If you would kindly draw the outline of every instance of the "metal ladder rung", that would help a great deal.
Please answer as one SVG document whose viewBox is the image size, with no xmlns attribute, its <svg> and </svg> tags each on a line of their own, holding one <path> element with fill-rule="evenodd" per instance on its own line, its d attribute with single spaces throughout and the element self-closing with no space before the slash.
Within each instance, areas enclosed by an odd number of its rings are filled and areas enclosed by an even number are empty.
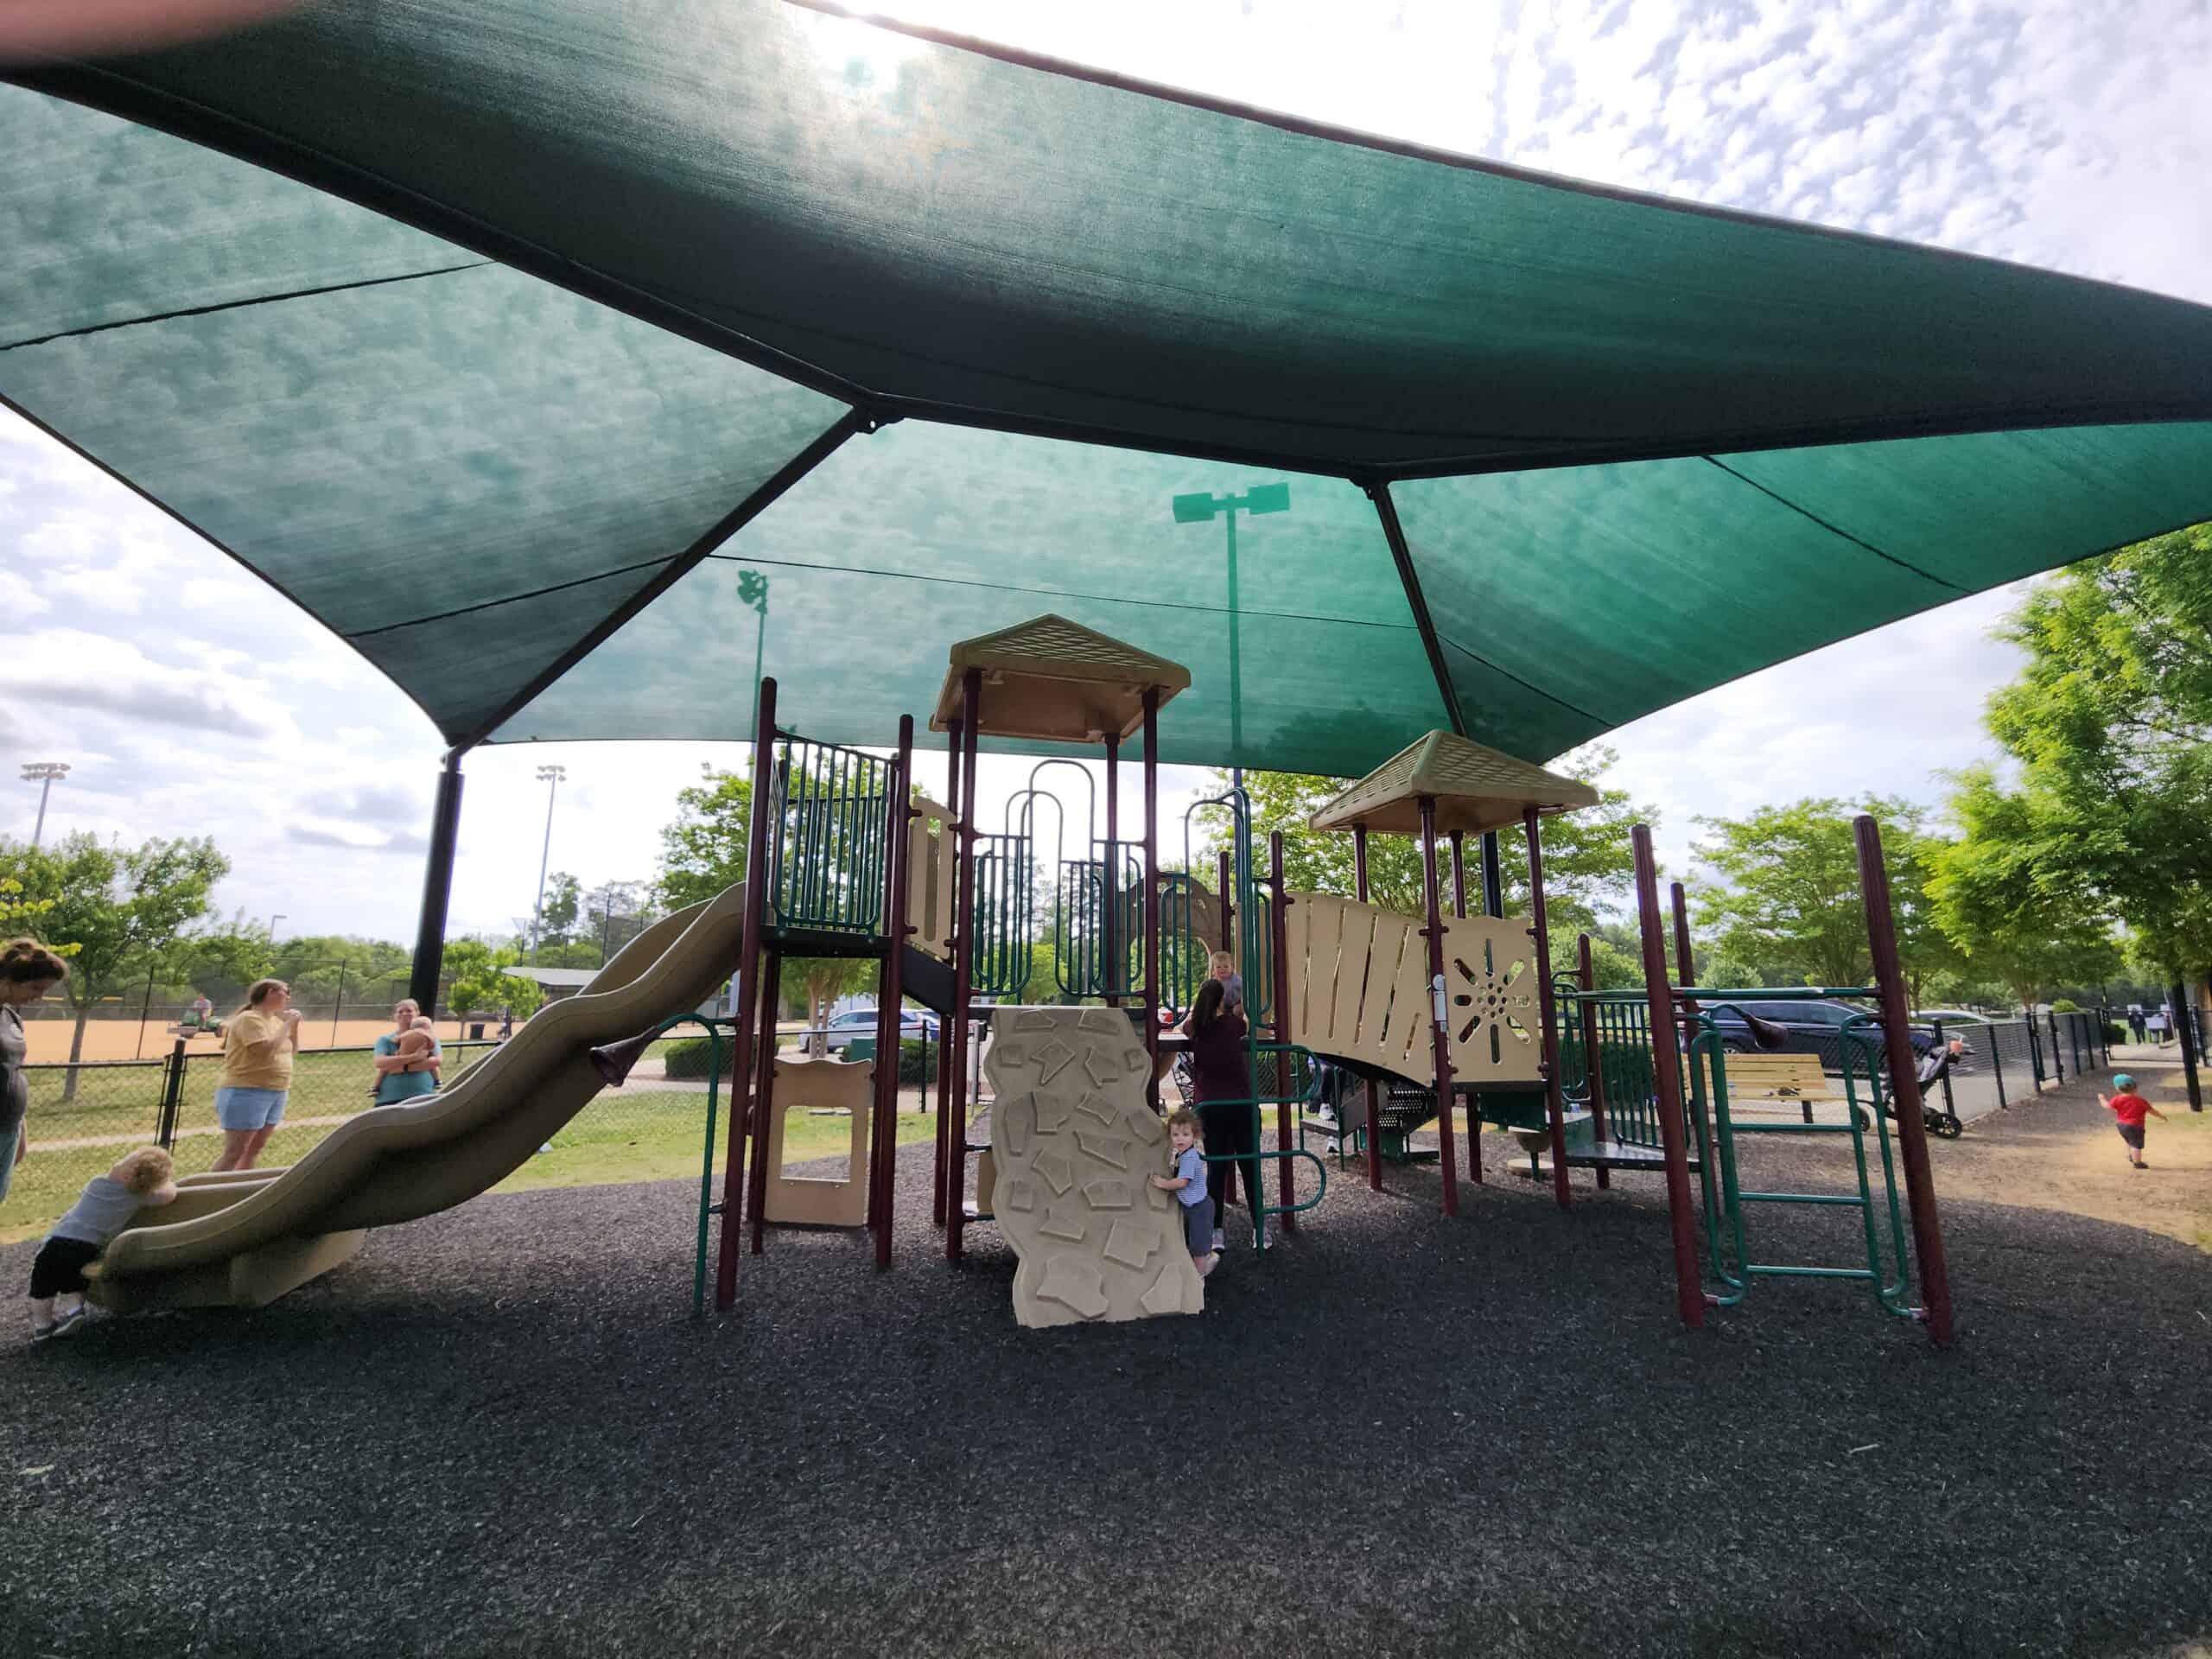
<svg viewBox="0 0 2212 1659">
<path fill-rule="evenodd" d="M 1765 1276 L 1790 1276 L 1864 1281 L 1873 1281 L 1877 1275 L 1868 1269 L 1796 1266 L 1751 1263 L 1745 1265 L 1743 1270 L 1746 1274 Z"/>
<path fill-rule="evenodd" d="M 1868 1208 L 1868 1199 L 1853 1196 L 1778 1192 L 1738 1192 L 1738 1202 L 1761 1202 L 1850 1206 L 1863 1209 Z"/>
</svg>

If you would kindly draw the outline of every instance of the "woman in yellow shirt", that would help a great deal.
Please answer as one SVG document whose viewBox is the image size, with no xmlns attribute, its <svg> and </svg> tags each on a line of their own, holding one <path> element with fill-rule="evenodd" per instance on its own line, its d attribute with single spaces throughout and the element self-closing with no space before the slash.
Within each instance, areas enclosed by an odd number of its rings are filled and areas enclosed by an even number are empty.
<svg viewBox="0 0 2212 1659">
<path fill-rule="evenodd" d="M 250 1168 L 282 1118 L 298 1044 L 299 1013 L 290 1007 L 289 987 L 281 980 L 262 979 L 249 988 L 246 1004 L 226 1025 L 224 1039 L 224 1066 L 214 1098 L 218 1121 L 225 1134 L 225 1149 L 213 1166 L 217 1171 Z"/>
</svg>

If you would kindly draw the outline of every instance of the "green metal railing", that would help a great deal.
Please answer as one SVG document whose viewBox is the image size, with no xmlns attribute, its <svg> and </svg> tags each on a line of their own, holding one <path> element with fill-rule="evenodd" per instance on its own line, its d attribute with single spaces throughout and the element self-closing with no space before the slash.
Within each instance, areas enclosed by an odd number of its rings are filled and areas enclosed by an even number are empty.
<svg viewBox="0 0 2212 1659">
<path fill-rule="evenodd" d="M 1714 1300 L 1724 1307 L 1741 1302 L 1753 1280 L 1764 1277 L 1838 1279 L 1866 1283 L 1883 1308 L 1909 1317 L 1910 1257 L 1896 1160 L 1889 1130 L 1890 1095 L 1880 1023 L 1872 1013 L 1857 1015 L 1840 1028 L 1845 1112 L 1843 1122 L 1738 1121 L 1732 1109 L 1727 1078 L 1727 1049 L 1715 1017 L 1744 1000 L 1759 1002 L 1872 998 L 1865 988 L 1797 987 L 1694 990 L 1698 1008 L 1683 1070 L 1685 1144 L 1698 1170 L 1708 1269 L 1721 1287 Z M 1642 992 L 1588 993 L 1555 978 L 1563 1090 L 1577 1106 L 1591 1103 L 1584 1033 L 1595 1027 L 1608 1140 L 1655 1150 L 1662 1146 L 1648 1002 Z M 1865 1266 L 1801 1265 L 1753 1260 L 1746 1216 L 1749 1205 L 1855 1208 L 1860 1212 Z M 1736 1137 L 1745 1135 L 1847 1135 L 1852 1146 L 1854 1188 L 1837 1194 L 1744 1190 L 1739 1180 Z M 1877 1166 L 1883 1186 L 1878 1197 L 1872 1184 Z"/>
<path fill-rule="evenodd" d="M 1060 879 L 1054 893 L 1052 926 L 1056 981 L 1063 994 L 1074 997 L 1128 995 L 1141 984 L 1142 969 L 1143 889 L 1142 842 L 1122 841 L 1111 844 L 1095 842 L 1090 858 L 1060 861 Z M 1106 878 L 1110 857 L 1116 874 L 1109 903 Z M 1113 924 L 1113 949 L 1107 950 L 1106 924 L 1109 915 Z"/>
<path fill-rule="evenodd" d="M 1608 1139 L 1624 1145 L 1655 1150 L 1662 1147 L 1648 1004 L 1641 993 L 1584 993 L 1572 980 L 1554 979 L 1562 1089 L 1571 1103 L 1585 1107 L 1591 1104 L 1585 1030 L 1594 1027 L 1598 1039 L 1603 1105 Z"/>
<path fill-rule="evenodd" d="M 664 1020 L 656 1030 L 657 1038 L 684 1026 L 696 1026 L 705 1030 L 709 1040 L 708 1090 L 702 1177 L 697 1215 L 694 1297 L 694 1318 L 705 1315 L 709 1217 L 721 1213 L 722 1205 L 715 1200 L 715 1145 L 720 1085 L 725 1069 L 725 1055 L 734 1052 L 734 1022 L 686 1013 Z M 743 1135 L 745 1126 L 733 1122 L 732 1135 Z"/>
<path fill-rule="evenodd" d="M 1707 1250 L 1712 1269 L 1723 1288 L 1713 1299 L 1718 1306 L 1740 1304 L 1756 1277 L 1794 1277 L 1866 1282 L 1884 1310 L 1907 1318 L 1918 1316 L 1908 1300 L 1910 1256 L 1889 1129 L 1882 1027 L 1875 1015 L 1862 1013 L 1841 1027 L 1841 1069 L 1846 1096 L 1844 1122 L 1762 1122 L 1737 1123 L 1730 1109 L 1725 1047 L 1713 1017 L 1741 993 L 1699 990 L 1700 1013 L 1686 1070 L 1693 1102 L 1693 1116 L 1701 1126 L 1710 1118 L 1719 1167 L 1717 1204 L 1714 1171 L 1704 1173 Z M 1749 1205 L 1852 1207 L 1859 1211 L 1866 1265 L 1863 1268 L 1765 1262 L 1751 1259 L 1744 1207 Z M 1743 1190 L 1738 1174 L 1735 1141 L 1738 1135 L 1848 1135 L 1853 1156 L 1855 1192 L 1834 1194 Z M 1816 997 L 1872 997 L 1871 989 L 1809 988 L 1797 993 L 1762 989 L 1750 995 L 1758 1001 L 1812 1000 Z M 1878 1152 L 1884 1192 L 1878 1205 L 1873 1192 L 1866 1141 L 1871 1132 Z M 1882 1220 L 1885 1212 L 1892 1277 L 1885 1267 Z"/>
<path fill-rule="evenodd" d="M 880 930 L 893 762 L 860 751 L 785 734 L 779 739 L 767 817 L 772 833 L 768 855 L 772 925 L 872 936 Z"/>
<path fill-rule="evenodd" d="M 1262 1195 L 1254 1208 L 1255 1249 L 1262 1251 L 1268 1249 L 1266 1223 L 1267 1217 L 1302 1213 L 1317 1206 L 1326 1194 L 1327 1165 L 1317 1155 L 1301 1148 L 1262 1148 L 1262 1107 L 1302 1106 L 1309 1099 L 1319 1075 L 1319 1058 L 1313 1052 L 1297 1045 L 1259 1044 L 1254 1046 L 1255 1088 L 1264 1090 L 1250 1099 L 1204 1103 L 1208 1106 L 1242 1106 L 1249 1109 L 1252 1120 L 1254 1153 L 1204 1157 L 1208 1165 L 1248 1161 L 1252 1166 L 1255 1190 Z M 1317 1171 L 1318 1185 L 1312 1198 L 1286 1205 L 1265 1201 L 1265 1182 L 1256 1177 L 1260 1165 L 1303 1158 Z"/>
<path fill-rule="evenodd" d="M 1028 933 L 1035 872 L 1032 837 L 1016 833 L 980 833 L 975 838 L 971 982 L 974 995 L 985 997 L 1019 997 L 1030 979 L 1034 950 Z"/>
</svg>

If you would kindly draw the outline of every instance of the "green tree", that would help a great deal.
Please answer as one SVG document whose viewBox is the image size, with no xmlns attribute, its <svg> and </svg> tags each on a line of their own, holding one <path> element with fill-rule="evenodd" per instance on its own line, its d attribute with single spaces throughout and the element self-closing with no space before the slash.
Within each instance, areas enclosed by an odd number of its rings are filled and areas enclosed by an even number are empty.
<svg viewBox="0 0 2212 1659">
<path fill-rule="evenodd" d="M 2090 985 L 2119 976 L 2124 964 L 2099 898 L 2079 876 L 2073 862 L 2083 827 L 2048 796 L 2005 789 L 1988 766 L 1959 773 L 1950 806 L 1964 833 L 1938 851 L 1928 887 L 1937 918 L 1972 969 L 2001 982 L 2015 1004 L 2032 1005 L 2055 989 Z"/>
<path fill-rule="evenodd" d="M 22 881 L 11 876 L 0 876 L 0 941 L 27 936 L 43 939 L 45 919 L 55 908 L 57 901 L 52 899 L 32 899 L 24 897 L 25 889 Z M 74 955 L 74 947 L 48 946 L 60 955 Z"/>
<path fill-rule="evenodd" d="M 455 1020 L 463 1021 L 506 1007 L 520 1017 L 527 1017 L 543 1001 L 543 990 L 536 982 L 508 976 L 504 969 L 518 964 L 521 954 L 511 947 L 496 947 L 480 940 L 466 938 L 447 942 L 442 965 L 451 978 L 448 994 L 448 1007 Z"/>
<path fill-rule="evenodd" d="M 1637 804 L 1626 790 L 1602 787 L 1599 805 L 1545 818 L 1541 828 L 1546 868 L 1547 912 L 1555 968 L 1564 972 L 1573 965 L 1575 932 L 1596 928 L 1602 914 L 1632 900 L 1633 859 L 1629 832 L 1635 823 L 1657 824 L 1656 809 Z M 1357 892 L 1354 837 L 1345 832 L 1316 832 L 1306 827 L 1312 815 L 1344 789 L 1344 781 L 1311 775 L 1258 772 L 1245 775 L 1252 806 L 1255 874 L 1265 874 L 1268 835 L 1280 830 L 1285 839 L 1285 880 L 1291 888 L 1354 896 Z M 1418 837 L 1376 834 L 1369 837 L 1369 890 L 1371 902 L 1409 915 L 1424 913 L 1423 873 Z M 1507 915 L 1526 916 L 1529 906 L 1526 833 L 1516 828 L 1501 831 L 1501 881 Z M 1618 759 L 1611 747 L 1592 745 L 1564 757 L 1556 769 L 1584 781 L 1598 783 Z M 1226 808 L 1201 808 L 1200 819 L 1210 833 L 1200 878 L 1211 887 L 1217 853 L 1230 845 L 1230 821 Z M 1480 909 L 1479 843 L 1469 842 L 1465 850 L 1471 912 Z M 1448 912 L 1452 893 L 1448 847 L 1439 843 L 1439 877 Z M 1230 774 L 1217 770 L 1208 785 L 1211 793 L 1226 792 Z"/>
<path fill-rule="evenodd" d="M 709 771 L 702 784 L 678 791 L 676 818 L 660 830 L 662 849 L 656 886 L 659 903 L 671 912 L 712 898 L 746 878 L 752 791 L 751 781 L 739 773 Z"/>
<path fill-rule="evenodd" d="M 860 991 L 874 982 L 877 964 L 867 958 L 797 957 L 785 961 L 781 967 L 785 988 L 797 985 L 805 1001 L 805 1019 L 810 1029 L 826 1025 L 833 1005 L 840 997 Z"/>
<path fill-rule="evenodd" d="M 582 904 L 582 888 L 578 878 L 569 872 L 554 872 L 549 876 L 537 920 L 537 937 L 539 944 L 557 945 L 569 943 L 575 938 Z"/>
<path fill-rule="evenodd" d="M 149 840 L 136 849 L 101 842 L 89 833 L 77 832 L 45 849 L 15 842 L 0 842 L 0 875 L 19 883 L 24 903 L 50 905 L 39 914 L 49 943 L 71 949 L 71 974 L 62 988 L 75 1018 L 70 1057 L 73 1065 L 80 1058 L 86 1025 L 97 1001 L 143 976 L 149 963 L 169 952 L 184 930 L 207 912 L 210 890 L 232 868 L 210 839 Z M 73 1070 L 64 1090 L 73 1096 L 77 1075 Z"/>
<path fill-rule="evenodd" d="M 2212 524 L 2202 524 L 2079 563 L 2029 594 L 1999 632 L 2027 653 L 2021 676 L 1992 696 L 1986 718 L 1992 734 L 2020 766 L 2019 792 L 2026 799 L 2015 826 L 2033 832 L 2043 855 L 2097 894 L 2106 910 L 2124 923 L 2165 982 L 2204 972 L 2212 960 Z"/>
<path fill-rule="evenodd" d="M 1925 890 L 1928 867 L 1941 842 L 1927 831 L 1928 808 L 1900 798 L 1871 798 L 1856 805 L 1832 798 L 1809 798 L 1783 805 L 1762 808 L 1743 819 L 1698 818 L 1708 836 L 1694 848 L 1697 858 L 1723 878 L 1721 883 L 1700 883 L 1694 894 L 1696 922 L 1709 931 L 1715 968 L 1698 976 L 1703 982 L 1722 984 L 1721 966 L 1755 984 L 1865 985 L 1872 971 L 1852 820 L 1863 810 L 1880 822 L 1907 989 L 1916 998 L 1925 981 L 1956 960 L 1950 939 L 1937 926 Z"/>
</svg>

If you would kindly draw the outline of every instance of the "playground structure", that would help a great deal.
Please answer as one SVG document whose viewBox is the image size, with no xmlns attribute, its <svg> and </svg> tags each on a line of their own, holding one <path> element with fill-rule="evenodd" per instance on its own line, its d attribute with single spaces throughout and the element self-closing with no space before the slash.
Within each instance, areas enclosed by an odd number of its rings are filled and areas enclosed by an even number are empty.
<svg viewBox="0 0 2212 1659">
<path fill-rule="evenodd" d="M 187 1179 L 178 1206 L 120 1236 L 96 1272 L 94 1296 L 111 1308 L 265 1301 L 355 1254 L 365 1230 L 460 1203 L 498 1181 L 673 1025 L 696 1021 L 732 1048 L 729 1141 L 716 1204 L 710 1194 L 718 1084 L 710 1088 L 699 1224 L 702 1292 L 709 1222 L 718 1216 L 715 1306 L 732 1307 L 743 1243 L 760 1255 L 770 1224 L 868 1230 L 879 1268 L 892 1262 L 899 1009 L 908 996 L 941 1014 L 931 1197 L 947 1258 L 960 1260 L 969 1224 L 995 1223 L 1020 1256 L 1014 1302 L 1025 1325 L 1197 1311 L 1204 1300 L 1172 1207 L 1146 1177 L 1165 1165 L 1159 1084 L 1180 1038 L 1162 1035 L 1159 1011 L 1187 1006 L 1217 944 L 1239 958 L 1247 984 L 1254 1097 L 1228 1103 L 1254 1114 L 1253 1163 L 1276 1166 L 1276 1195 L 1253 1215 L 1255 1247 L 1320 1200 L 1297 1198 L 1293 1160 L 1325 1166 L 1293 1138 L 1318 1065 L 1351 1074 L 1366 1099 L 1358 1139 L 1371 1186 L 1383 1185 L 1382 1089 L 1406 1128 L 1433 1117 L 1443 1212 L 1461 1207 L 1454 1103 L 1467 1106 L 1466 1177 L 1481 1183 L 1480 1122 L 1513 1130 L 1564 1208 L 1572 1166 L 1663 1176 L 1683 1319 L 1742 1300 L 1756 1278 L 1793 1275 L 1863 1280 L 1889 1311 L 1923 1317 L 1947 1340 L 1949 1307 L 1877 831 L 1862 819 L 1859 853 L 1877 986 L 1839 990 L 1707 991 L 1696 987 L 1678 884 L 1673 915 L 1680 978 L 1670 984 L 1648 831 L 1634 831 L 1646 983 L 1642 994 L 1597 991 L 1585 938 L 1579 976 L 1550 976 L 1541 819 L 1595 801 L 1590 787 L 1442 732 L 1421 737 L 1313 815 L 1314 830 L 1353 836 L 1357 898 L 1287 889 L 1279 834 L 1264 884 L 1254 875 L 1249 804 L 1236 789 L 1212 800 L 1230 819 L 1220 892 L 1159 866 L 1157 759 L 1159 709 L 1190 680 L 1181 667 L 1052 615 L 956 645 L 933 719 L 954 754 L 946 804 L 912 787 L 913 718 L 903 717 L 892 757 L 814 741 L 779 726 L 774 679 L 761 682 L 747 880 L 641 933 L 582 995 L 551 1006 L 446 1094 L 348 1122 L 295 1167 Z M 1841 1122 L 1770 1121 L 1758 1113 L 1754 1062 L 1734 1090 L 1714 1014 L 1735 1000 L 1840 995 L 1879 1001 L 1847 1036 Z M 876 1042 L 841 1060 L 778 1054 L 774 1016 L 785 957 L 870 958 L 878 978 Z M 1103 746 L 1109 766 L 1071 850 L 1071 817 L 1033 772 L 995 830 L 980 824 L 976 766 L 982 739 Z M 1737 1136 L 1771 1132 L 1850 1136 L 1856 1195 L 1751 1192 L 1738 1177 Z M 1753 1260 L 1749 1205 L 1854 1205 L 1864 1225 L 1866 1265 L 1797 1267 Z M 841 1179 L 787 1174 L 781 1166 L 787 1113 L 822 1107 L 849 1113 L 852 1137 Z M 1367 843 L 1372 833 L 1418 835 L 1427 924 L 1368 902 Z M 1011 1007 L 1032 977 L 1040 867 L 1054 874 L 1048 916 L 1059 992 L 1091 1006 Z M 1518 822 L 1528 839 L 1530 918 L 1503 917 L 1497 831 Z M 1142 737 L 1142 834 L 1124 838 L 1118 792 L 1121 744 Z M 966 1106 L 976 1056 L 995 1086 L 989 1141 L 975 1141 Z M 689 1014 L 734 968 L 738 993 L 730 1022 Z M 1469 914 L 1465 842 L 1481 840 L 1482 910 Z M 1262 1112 L 1274 1107 L 1276 1144 L 1261 1148 Z M 1041 833 L 1043 803 L 1054 806 L 1050 856 Z"/>
</svg>

